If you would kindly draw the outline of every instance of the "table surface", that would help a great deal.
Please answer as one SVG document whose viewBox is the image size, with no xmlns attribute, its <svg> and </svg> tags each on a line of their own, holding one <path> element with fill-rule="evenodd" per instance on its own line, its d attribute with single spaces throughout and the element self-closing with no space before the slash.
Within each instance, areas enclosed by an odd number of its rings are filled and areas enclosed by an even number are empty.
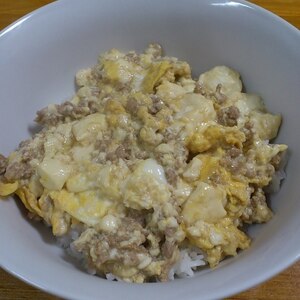
<svg viewBox="0 0 300 300">
<path fill-rule="evenodd" d="M 273 298 L 278 300 L 291 299 L 300 299 L 300 261 L 288 269 L 267 282 L 240 294 L 234 296 L 226 299 L 236 300 L 239 299 L 255 299 L 260 300 Z M 47 294 L 28 285 L 17 279 L 0 269 L 0 299 L 23 299 L 58 300 L 59 298 Z M 52 2 L 52 0 L 0 0 L 0 30 L 19 18 L 35 9 Z M 261 6 L 271 11 L 280 16 L 295 26 L 300 29 L 300 0 L 253 0 L 252 2 Z"/>
</svg>

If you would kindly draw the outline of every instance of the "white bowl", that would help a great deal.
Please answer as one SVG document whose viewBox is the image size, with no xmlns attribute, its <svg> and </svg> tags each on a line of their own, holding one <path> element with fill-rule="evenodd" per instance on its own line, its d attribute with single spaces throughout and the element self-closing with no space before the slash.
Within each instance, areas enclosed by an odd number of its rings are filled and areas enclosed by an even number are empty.
<svg viewBox="0 0 300 300">
<path fill-rule="evenodd" d="M 74 91 L 74 75 L 77 70 L 94 64 L 99 53 L 114 47 L 126 50 L 142 50 L 149 42 L 156 41 L 162 44 L 167 53 L 188 61 L 193 68 L 194 74 L 198 74 L 216 65 L 225 64 L 240 71 L 247 90 L 261 95 L 271 111 L 282 113 L 284 122 L 277 140 L 290 146 L 290 155 L 287 171 L 287 177 L 280 192 L 272 198 L 271 205 L 275 212 L 274 218 L 267 225 L 251 227 L 250 234 L 254 238 L 251 248 L 232 259 L 225 260 L 217 269 L 200 272 L 192 279 L 176 280 L 170 283 L 130 284 L 111 282 L 91 276 L 76 268 L 55 243 L 49 230 L 42 225 L 30 222 L 25 216 L 23 206 L 12 200 L 0 202 L 0 262 L 2 267 L 25 281 L 51 293 L 70 299 L 172 299 L 211 299 L 220 298 L 242 291 L 268 279 L 296 261 L 300 255 L 300 237 L 298 233 L 300 226 L 299 176 L 300 170 L 299 114 L 300 110 L 300 34 L 298 30 L 274 15 L 248 2 L 219 0 L 204 1 L 196 0 L 175 1 L 167 0 L 100 0 L 67 0 L 56 2 L 28 15 L 0 33 L 0 130 L 1 151 L 6 155 L 16 147 L 19 141 L 28 137 L 36 111 L 47 104 L 67 99 Z"/>
</svg>

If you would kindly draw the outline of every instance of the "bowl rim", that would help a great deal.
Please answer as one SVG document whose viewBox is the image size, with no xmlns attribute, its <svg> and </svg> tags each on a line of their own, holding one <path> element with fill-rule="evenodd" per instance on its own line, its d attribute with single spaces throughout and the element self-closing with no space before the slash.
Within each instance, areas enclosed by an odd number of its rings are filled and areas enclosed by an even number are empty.
<svg viewBox="0 0 300 300">
<path fill-rule="evenodd" d="M 224 291 L 214 291 L 212 296 L 205 299 L 212 299 L 228 297 L 249 289 L 254 287 L 270 279 L 300 260 L 300 249 L 297 255 L 283 259 L 278 265 L 274 265 L 271 271 L 267 271 L 261 274 L 257 274 L 257 277 L 249 281 L 243 282 L 238 285 L 231 287 Z M 298 38 L 300 38 L 300 30 L 281 17 L 266 9 L 258 5 L 245 0 L 202 0 L 201 4 L 206 3 L 212 5 L 229 6 L 240 5 L 252 10 L 255 13 L 261 17 L 267 18 L 274 22 L 280 23 L 290 34 L 294 34 Z M 86 298 L 69 293 L 62 290 L 57 286 L 45 286 L 39 278 L 11 266 L 11 264 L 4 261 L 0 261 L 0 267 L 8 273 L 28 284 L 50 294 L 67 299 L 81 300 Z M 26 22 L 35 22 L 35 17 L 42 15 L 50 10 L 56 10 L 67 3 L 82 2 L 84 0 L 56 0 L 37 9 L 23 16 L 4 28 L 0 32 L 0 40 L 8 35 L 13 33 L 16 28 Z M 120 0 L 112 0 L 116 2 Z"/>
</svg>

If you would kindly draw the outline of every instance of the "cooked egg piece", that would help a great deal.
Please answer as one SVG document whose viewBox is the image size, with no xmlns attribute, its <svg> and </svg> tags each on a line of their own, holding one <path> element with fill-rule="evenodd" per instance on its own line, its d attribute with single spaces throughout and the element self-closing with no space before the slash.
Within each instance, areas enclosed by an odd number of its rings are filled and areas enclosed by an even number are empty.
<svg viewBox="0 0 300 300">
<path fill-rule="evenodd" d="M 61 210 L 65 211 L 75 218 L 84 223 L 90 226 L 96 226 L 108 212 L 110 209 L 114 210 L 114 202 L 113 202 L 105 197 L 98 191 L 88 191 L 77 193 L 71 193 L 64 189 L 60 191 L 55 191 L 48 193 L 53 200 L 56 206 L 58 206 Z"/>
<path fill-rule="evenodd" d="M 192 224 L 200 220 L 213 223 L 217 221 L 226 216 L 226 210 L 223 208 L 226 203 L 226 194 L 225 190 L 220 187 L 215 187 L 206 183 L 200 182 L 195 189 L 191 194 L 185 203 L 183 209 L 182 213 L 184 221 L 188 224 Z"/>
<path fill-rule="evenodd" d="M 100 113 L 96 113 L 87 116 L 74 123 L 73 128 L 72 126 L 72 131 L 77 141 L 82 141 L 85 139 L 95 135 L 100 131 L 103 131 L 107 129 L 106 115 Z"/>
<path fill-rule="evenodd" d="M 167 184 L 167 183 L 164 170 L 162 166 L 157 163 L 154 159 L 146 159 L 146 160 L 142 162 L 139 166 L 145 173 L 149 173 L 150 174 L 159 182 L 163 184 Z"/>
<path fill-rule="evenodd" d="M 42 185 L 46 188 L 50 190 L 61 190 L 72 170 L 71 166 L 65 163 L 58 159 L 52 158 L 54 159 L 46 159 L 48 158 L 44 159 L 42 163 L 38 165 L 37 170 L 38 173 L 40 177 L 40 181 Z"/>
<path fill-rule="evenodd" d="M 206 98 L 199 94 L 187 94 L 181 99 L 176 102 L 178 111 L 174 117 L 175 122 L 174 123 L 178 122 L 184 125 L 185 131 L 187 136 L 190 136 L 196 129 L 206 125 L 206 123 L 216 120 L 216 112 L 214 108 L 212 100 Z"/>
<path fill-rule="evenodd" d="M 281 116 L 279 115 L 275 115 L 268 113 L 264 113 L 253 111 L 250 116 L 250 120 L 253 122 L 255 131 L 259 135 L 260 139 L 265 140 L 271 140 L 277 136 L 279 128 L 281 124 Z"/>
<path fill-rule="evenodd" d="M 210 92 L 213 93 L 215 92 L 218 85 L 221 84 L 221 92 L 226 95 L 230 95 L 234 92 L 241 92 L 242 88 L 242 84 L 239 73 L 225 66 L 217 66 L 206 72 L 200 75 L 199 80 L 200 85 L 202 86 Z"/>
<path fill-rule="evenodd" d="M 0 195 L 1 197 L 5 197 L 13 193 L 17 190 L 19 185 L 17 181 L 12 183 L 4 183 L 0 181 Z"/>
<path fill-rule="evenodd" d="M 102 218 L 98 224 L 99 229 L 103 230 L 102 231 L 110 233 L 115 232 L 120 224 L 121 221 L 120 218 L 117 217 L 111 214 L 108 214 Z"/>
<path fill-rule="evenodd" d="M 153 159 L 147 159 L 147 160 L 140 162 L 133 173 L 129 176 L 125 183 L 123 188 L 123 192 L 124 202 L 126 206 L 136 209 L 143 209 L 141 208 L 149 209 L 158 204 L 166 201 L 169 199 L 170 195 L 163 168 Z"/>
</svg>

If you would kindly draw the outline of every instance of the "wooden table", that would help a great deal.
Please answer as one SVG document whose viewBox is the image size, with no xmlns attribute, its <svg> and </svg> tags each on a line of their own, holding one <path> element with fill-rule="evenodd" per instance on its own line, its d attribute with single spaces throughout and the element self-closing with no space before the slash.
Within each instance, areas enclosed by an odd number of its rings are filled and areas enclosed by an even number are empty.
<svg viewBox="0 0 300 300">
<path fill-rule="evenodd" d="M 271 280 L 247 291 L 227 299 L 254 299 L 261 300 L 265 299 L 292 300 L 300 299 L 300 261 Z M 0 299 L 23 299 L 58 300 L 58 298 L 47 294 L 32 287 L 13 277 L 0 269 Z M 52 2 L 52 0 L 0 0 L 0 30 L 22 16 L 37 8 Z M 282 17 L 295 26 L 300 29 L 300 0 L 253 0 L 252 2 L 257 4 L 269 10 Z"/>
</svg>

